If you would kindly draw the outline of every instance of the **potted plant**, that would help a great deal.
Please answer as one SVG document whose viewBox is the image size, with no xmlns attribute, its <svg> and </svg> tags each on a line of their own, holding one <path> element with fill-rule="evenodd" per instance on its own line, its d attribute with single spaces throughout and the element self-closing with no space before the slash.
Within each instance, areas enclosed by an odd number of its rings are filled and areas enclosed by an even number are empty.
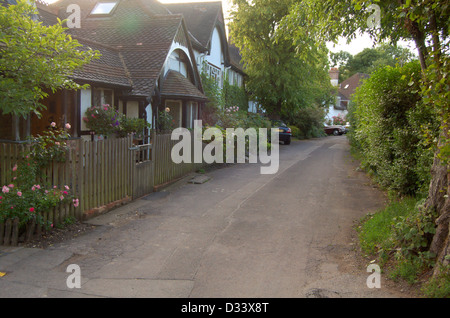
<svg viewBox="0 0 450 318">
<path fill-rule="evenodd" d="M 120 124 L 120 121 L 123 116 L 124 115 L 119 113 L 119 112 L 109 105 L 107 104 L 100 106 L 93 106 L 87 109 L 83 120 L 86 124 L 87 127 L 97 135 L 101 135 L 105 137 L 111 136 L 116 133 Z"/>
</svg>

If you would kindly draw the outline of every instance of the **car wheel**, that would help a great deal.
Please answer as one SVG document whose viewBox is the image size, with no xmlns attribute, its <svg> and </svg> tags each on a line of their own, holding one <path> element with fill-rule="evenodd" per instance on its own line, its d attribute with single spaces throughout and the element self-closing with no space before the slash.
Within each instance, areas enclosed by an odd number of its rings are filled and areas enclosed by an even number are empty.
<svg viewBox="0 0 450 318">
<path fill-rule="evenodd" d="M 339 131 L 337 130 L 333 130 L 333 135 L 335 136 L 339 135 Z"/>
</svg>

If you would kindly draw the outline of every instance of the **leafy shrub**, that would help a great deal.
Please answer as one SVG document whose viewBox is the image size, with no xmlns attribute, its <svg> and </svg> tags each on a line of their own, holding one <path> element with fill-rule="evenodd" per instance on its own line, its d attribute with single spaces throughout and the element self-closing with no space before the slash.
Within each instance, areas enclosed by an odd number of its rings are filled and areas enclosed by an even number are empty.
<svg viewBox="0 0 450 318">
<path fill-rule="evenodd" d="M 39 169 L 47 165 L 52 161 L 59 162 L 64 162 L 66 158 L 66 153 L 68 149 L 67 142 L 70 136 L 68 131 L 71 127 L 69 123 L 65 125 L 64 129 L 57 127 L 55 122 L 51 122 L 49 130 L 43 132 L 42 135 L 33 136 L 30 138 L 31 142 L 31 150 L 29 155 L 33 157 L 36 162 Z"/>
<path fill-rule="evenodd" d="M 380 185 L 401 195 L 409 194 L 414 195 L 423 189 L 423 185 L 428 184 L 430 176 L 428 172 L 432 164 L 433 154 L 427 147 L 424 136 L 423 127 L 427 128 L 433 134 L 437 134 L 438 122 L 436 116 L 428 106 L 422 103 L 418 86 L 420 81 L 420 64 L 416 61 L 407 64 L 402 67 L 386 67 L 378 69 L 358 88 L 354 97 L 354 102 L 351 106 L 349 117 L 351 125 L 350 140 L 353 147 L 357 147 L 362 155 L 362 166 L 372 174 Z"/>
<path fill-rule="evenodd" d="M 170 115 L 170 110 L 167 106 L 164 111 L 160 111 L 159 113 L 158 120 L 158 125 L 160 130 L 164 131 L 171 130 L 175 128 L 175 123 L 173 118 L 171 114 Z"/>
<path fill-rule="evenodd" d="M 291 116 L 287 120 L 291 126 L 296 126 L 299 130 L 299 132 L 296 138 L 303 139 L 322 137 L 326 135 L 324 132 L 323 127 L 325 112 L 323 108 L 319 107 L 307 107 L 299 109 L 296 113 L 289 115 Z"/>
<path fill-rule="evenodd" d="M 146 128 L 151 128 L 151 124 L 146 122 L 144 119 L 140 118 L 131 118 L 124 116 L 120 118 L 120 125 L 118 126 L 117 133 L 119 137 L 124 137 L 130 134 L 134 134 L 137 137 L 142 137 L 144 133 Z"/>
<path fill-rule="evenodd" d="M 293 137 L 295 138 L 299 138 L 300 140 L 301 136 L 301 132 L 299 128 L 295 126 L 291 125 L 288 127 L 291 128 L 291 132 Z"/>
</svg>

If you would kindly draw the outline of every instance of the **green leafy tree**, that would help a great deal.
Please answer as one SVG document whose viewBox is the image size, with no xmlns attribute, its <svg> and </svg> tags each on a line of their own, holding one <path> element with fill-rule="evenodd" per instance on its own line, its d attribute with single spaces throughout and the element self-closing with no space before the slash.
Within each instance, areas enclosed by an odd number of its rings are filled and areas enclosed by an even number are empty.
<svg viewBox="0 0 450 318">
<path fill-rule="evenodd" d="M 40 110 L 46 108 L 39 101 L 49 95 L 46 91 L 50 90 L 54 92 L 59 89 L 77 89 L 82 87 L 69 78 L 75 70 L 88 63 L 94 58 L 98 58 L 98 53 L 91 50 L 77 50 L 81 45 L 66 33 L 61 21 L 52 26 L 46 26 L 37 20 L 37 9 L 25 0 L 20 0 L 16 5 L 0 6 L 0 101 L 0 109 L 3 114 L 11 114 L 25 117 L 32 113 L 40 115 Z"/>
<path fill-rule="evenodd" d="M 391 66 L 402 65 L 413 59 L 413 54 L 409 49 L 384 43 L 374 48 L 365 48 L 364 50 L 353 56 L 350 53 L 343 51 L 336 53 L 331 53 L 330 57 L 332 64 L 337 65 L 340 61 L 339 72 L 339 83 L 357 73 L 365 73 L 369 74 L 379 68 L 387 65 Z"/>
<path fill-rule="evenodd" d="M 320 46 L 306 33 L 302 34 L 297 42 L 293 43 L 291 35 L 285 37 L 285 33 L 279 31 L 288 27 L 280 23 L 288 13 L 293 2 L 292 0 L 257 0 L 253 1 L 241 0 L 233 0 L 234 7 L 231 13 L 230 31 L 232 39 L 241 52 L 245 70 L 248 75 L 247 88 L 270 117 L 275 118 L 285 117 L 303 107 L 311 106 L 322 101 L 329 92 L 330 86 L 327 70 L 327 54 L 325 46 Z"/>
</svg>

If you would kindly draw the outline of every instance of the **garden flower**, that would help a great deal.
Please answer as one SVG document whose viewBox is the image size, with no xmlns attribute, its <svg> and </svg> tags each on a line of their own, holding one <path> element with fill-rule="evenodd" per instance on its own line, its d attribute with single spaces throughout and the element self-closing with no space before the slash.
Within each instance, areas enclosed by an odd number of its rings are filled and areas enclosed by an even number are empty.
<svg viewBox="0 0 450 318">
<path fill-rule="evenodd" d="M 33 191 L 37 190 L 36 189 L 35 185 L 34 187 L 33 185 L 31 189 L 33 190 L 31 191 Z"/>
<path fill-rule="evenodd" d="M 53 121 L 50 125 L 52 126 L 50 127 L 54 127 L 52 128 L 56 127 L 56 123 L 54 122 Z"/>
<path fill-rule="evenodd" d="M 73 203 L 74 207 L 78 207 L 79 205 L 79 199 L 73 199 Z"/>
<path fill-rule="evenodd" d="M 20 198 L 22 196 L 22 192 L 20 191 L 18 191 L 17 194 Z"/>
<path fill-rule="evenodd" d="M 168 107 L 166 107 L 165 110 L 166 112 L 170 112 L 170 108 Z"/>
<path fill-rule="evenodd" d="M 5 186 L 2 187 L 2 192 L 5 193 L 9 193 L 9 187 Z"/>
<path fill-rule="evenodd" d="M 64 188 L 67 190 L 71 189 L 68 187 L 70 186 L 65 185 Z"/>
<path fill-rule="evenodd" d="M 65 128 L 67 129 L 71 129 L 71 125 L 68 123 L 66 123 Z"/>
<path fill-rule="evenodd" d="M 34 207 L 31 207 L 29 210 L 30 212 L 34 212 L 35 211 Z"/>
<path fill-rule="evenodd" d="M 12 171 L 16 171 L 17 169 L 17 164 L 15 164 L 12 170 Z"/>
<path fill-rule="evenodd" d="M 66 195 L 69 193 L 67 191 L 63 191 L 63 194 Z"/>
<path fill-rule="evenodd" d="M 64 201 L 64 196 L 62 194 L 60 197 L 61 202 L 63 199 Z"/>
<path fill-rule="evenodd" d="M 8 187 L 10 188 L 14 188 L 14 184 L 9 184 Z"/>
</svg>

